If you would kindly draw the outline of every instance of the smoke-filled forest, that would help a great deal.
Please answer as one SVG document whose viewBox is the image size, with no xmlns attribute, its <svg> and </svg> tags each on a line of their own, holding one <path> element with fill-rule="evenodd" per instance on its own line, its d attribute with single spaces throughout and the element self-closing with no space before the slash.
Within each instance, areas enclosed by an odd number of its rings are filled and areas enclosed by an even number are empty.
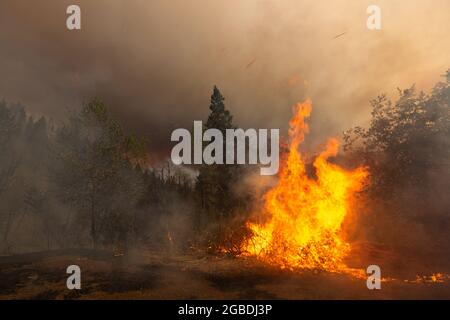
<svg viewBox="0 0 450 320">
<path fill-rule="evenodd" d="M 209 300 L 450 299 L 450 81 L 448 28 L 450 1 L 336 0 L 328 3 L 312 0 L 244 1 L 162 0 L 78 0 L 0 1 L 0 300 L 144 299 L 157 300 Z"/>
<path fill-rule="evenodd" d="M 227 263 L 246 258 L 242 243 L 253 234 L 247 222 L 256 218 L 251 214 L 261 206 L 264 193 L 274 184 L 256 174 L 255 166 L 193 165 L 189 167 L 174 166 L 169 160 L 154 164 L 149 164 L 146 139 L 125 131 L 118 119 L 112 117 L 106 105 L 99 98 L 84 103 L 79 109 L 67 111 L 66 119 L 59 123 L 49 118 L 30 115 L 24 106 L 3 101 L 0 105 L 1 143 L 1 249 L 4 257 L 25 257 L 32 252 L 49 258 L 54 255 L 105 255 L 121 261 L 128 267 L 134 266 L 146 253 L 171 259 L 201 256 L 208 259 L 226 259 Z M 371 100 L 372 116 L 369 126 L 350 128 L 341 137 L 344 153 L 329 160 L 350 168 L 355 162 L 368 168 L 370 179 L 356 197 L 357 216 L 346 222 L 346 236 L 356 253 L 350 254 L 354 264 L 359 267 L 376 262 L 382 264 L 392 277 L 410 277 L 414 281 L 435 274 L 445 275 L 450 266 L 448 261 L 450 172 L 449 168 L 450 136 L 450 70 L 430 93 L 418 92 L 413 86 L 399 91 L 395 101 L 381 95 Z M 218 88 L 214 86 L 209 111 L 205 106 L 205 127 L 233 128 L 238 122 L 225 107 L 225 99 Z M 3 268 L 2 278 L 9 274 Z M 3 294 L 12 289 L 3 287 Z M 314 168 L 308 173 L 314 177 Z"/>
</svg>

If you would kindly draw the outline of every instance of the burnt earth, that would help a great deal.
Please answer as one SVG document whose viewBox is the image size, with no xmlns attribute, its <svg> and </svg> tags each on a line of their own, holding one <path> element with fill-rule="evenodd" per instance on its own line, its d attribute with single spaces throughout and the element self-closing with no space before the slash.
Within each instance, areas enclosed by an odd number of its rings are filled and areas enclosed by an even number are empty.
<svg viewBox="0 0 450 320">
<path fill-rule="evenodd" d="M 331 274 L 324 272 L 303 272 L 283 270 L 264 265 L 252 259 L 244 259 L 225 256 L 186 254 L 167 254 L 140 251 L 117 257 L 110 253 L 87 250 L 66 250 L 45 253 L 0 257 L 0 299 L 193 299 L 389 299 L 393 298 L 406 299 L 448 299 L 450 295 L 450 286 L 448 281 L 443 283 L 406 283 L 400 280 L 382 283 L 382 290 L 367 290 L 365 279 L 356 279 L 346 275 Z M 82 290 L 68 290 L 66 286 L 66 267 L 72 264 L 80 265 Z"/>
</svg>

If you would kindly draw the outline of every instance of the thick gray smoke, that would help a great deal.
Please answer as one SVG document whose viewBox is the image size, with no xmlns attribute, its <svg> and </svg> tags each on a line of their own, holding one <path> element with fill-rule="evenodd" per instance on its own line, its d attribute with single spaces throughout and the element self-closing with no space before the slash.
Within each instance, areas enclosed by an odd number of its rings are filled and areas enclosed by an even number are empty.
<svg viewBox="0 0 450 320">
<path fill-rule="evenodd" d="M 450 4 L 447 0 L 377 1 L 382 10 L 382 30 L 373 32 L 366 28 L 366 8 L 372 1 L 336 1 L 332 3 L 319 1 L 247 1 L 243 2 L 217 1 L 169 1 L 115 0 L 75 1 L 82 8 L 82 30 L 69 32 L 65 27 L 66 7 L 74 1 L 41 0 L 37 2 L 0 0 L 0 96 L 10 101 L 20 101 L 34 114 L 42 114 L 62 120 L 67 109 L 78 107 L 81 102 L 96 96 L 104 100 L 128 127 L 148 136 L 155 155 L 166 154 L 171 130 L 175 128 L 192 126 L 192 119 L 206 119 L 212 85 L 217 84 L 227 99 L 227 106 L 235 116 L 235 122 L 242 127 L 286 128 L 293 104 L 307 96 L 312 98 L 314 105 L 309 143 L 322 143 L 326 136 L 339 135 L 342 130 L 367 121 L 369 114 L 368 100 L 380 92 L 393 93 L 395 86 L 405 87 L 416 81 L 418 88 L 429 88 L 447 67 L 450 45 L 447 32 Z"/>
</svg>

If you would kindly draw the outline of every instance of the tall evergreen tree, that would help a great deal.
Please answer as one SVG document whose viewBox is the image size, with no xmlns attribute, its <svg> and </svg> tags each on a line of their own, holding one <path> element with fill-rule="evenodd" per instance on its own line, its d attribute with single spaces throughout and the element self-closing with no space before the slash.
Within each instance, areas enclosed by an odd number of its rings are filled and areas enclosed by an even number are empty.
<svg viewBox="0 0 450 320">
<path fill-rule="evenodd" d="M 217 243 L 221 239 L 221 234 L 224 229 L 224 225 L 231 216 L 236 204 L 236 197 L 232 189 L 232 184 L 238 168 L 235 165 L 215 164 L 213 165 L 202 165 L 199 170 L 200 172 L 197 179 L 196 188 L 198 196 L 198 206 L 197 227 L 201 230 L 209 230 L 211 233 L 207 240 Z M 224 101 L 225 99 L 218 88 L 215 85 L 211 96 L 210 113 L 204 129 L 210 129 L 214 128 L 220 130 L 225 135 L 226 129 L 233 129 L 233 116 L 225 107 Z M 225 140 L 223 146 L 225 155 Z"/>
<path fill-rule="evenodd" d="M 209 109 L 211 110 L 211 112 L 206 123 L 206 129 L 215 128 L 221 130 L 223 133 L 227 129 L 233 128 L 233 123 L 232 125 L 233 117 L 229 111 L 225 109 L 224 98 L 218 88 L 214 85 L 213 93 L 211 96 L 211 101 Z"/>
</svg>

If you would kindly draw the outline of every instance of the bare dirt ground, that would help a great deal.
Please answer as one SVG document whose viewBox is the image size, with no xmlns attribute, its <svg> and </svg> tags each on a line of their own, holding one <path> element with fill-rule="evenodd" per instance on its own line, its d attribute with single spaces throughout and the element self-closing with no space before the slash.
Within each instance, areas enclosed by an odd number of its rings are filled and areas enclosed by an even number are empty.
<svg viewBox="0 0 450 320">
<path fill-rule="evenodd" d="M 227 256 L 167 254 L 163 255 L 153 252 L 138 252 L 124 256 L 114 256 L 110 253 L 87 250 L 67 250 L 59 251 L 0 257 L 0 299 L 395 299 L 450 299 L 450 283 L 406 283 L 400 280 L 383 282 L 381 290 L 367 290 L 365 279 L 358 279 L 345 275 L 309 271 L 305 272 L 282 270 L 261 264 L 253 259 L 236 258 Z M 66 286 L 66 267 L 73 264 L 81 266 L 82 290 L 68 290 Z"/>
</svg>

